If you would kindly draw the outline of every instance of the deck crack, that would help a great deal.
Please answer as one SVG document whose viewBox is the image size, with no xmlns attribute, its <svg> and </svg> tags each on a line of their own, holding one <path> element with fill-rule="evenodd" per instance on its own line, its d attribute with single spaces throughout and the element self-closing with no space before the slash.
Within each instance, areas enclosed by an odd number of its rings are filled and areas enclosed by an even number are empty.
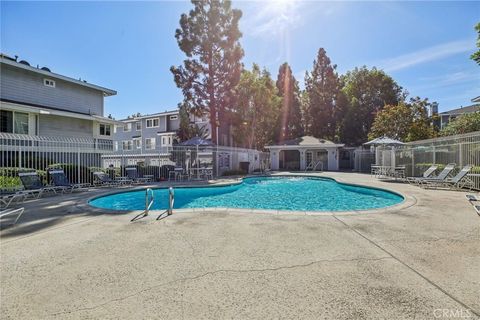
<svg viewBox="0 0 480 320">
<path fill-rule="evenodd" d="M 143 289 L 119 298 L 109 300 L 103 303 L 91 307 L 87 307 L 66 311 L 52 313 L 51 316 L 56 316 L 60 315 L 92 310 L 103 307 L 108 304 L 125 300 L 144 293 L 151 290 L 176 283 L 197 280 L 212 275 L 220 273 L 248 273 L 275 272 L 283 270 L 309 267 L 317 264 L 326 263 L 345 262 L 368 261 L 377 261 L 389 259 L 394 259 L 388 255 L 383 257 L 375 258 L 363 258 L 341 259 L 323 259 L 314 261 L 304 264 L 297 264 L 272 268 L 248 269 L 221 269 L 210 271 L 191 277 L 185 277 L 162 283 L 152 286 Z"/>
</svg>

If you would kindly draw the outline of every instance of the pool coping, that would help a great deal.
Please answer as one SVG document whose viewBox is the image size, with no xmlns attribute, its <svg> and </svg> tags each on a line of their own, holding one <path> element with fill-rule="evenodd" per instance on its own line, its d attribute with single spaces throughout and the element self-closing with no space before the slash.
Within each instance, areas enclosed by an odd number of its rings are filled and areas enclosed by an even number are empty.
<svg viewBox="0 0 480 320">
<path fill-rule="evenodd" d="M 288 210 L 262 209 L 236 208 L 224 207 L 194 208 L 174 209 L 173 214 L 178 213 L 197 213 L 222 212 L 232 214 L 271 214 L 280 216 L 284 215 L 305 216 L 344 216 L 366 214 L 377 214 L 390 213 L 414 206 L 417 202 L 417 198 L 405 194 L 401 192 L 392 190 L 388 188 L 384 188 L 362 185 L 362 184 L 347 182 L 341 178 L 335 178 L 309 174 L 276 173 L 269 175 L 248 175 L 234 180 L 220 181 L 210 184 L 199 184 L 195 185 L 181 184 L 173 186 L 175 188 L 193 188 L 216 187 L 222 187 L 236 185 L 243 183 L 243 180 L 249 178 L 274 177 L 310 177 L 331 180 L 344 185 L 361 187 L 389 192 L 403 197 L 403 201 L 393 205 L 385 207 L 372 209 L 337 211 L 310 211 Z M 90 197 L 83 203 L 91 211 L 99 213 L 120 214 L 134 214 L 138 215 L 144 212 L 144 210 L 117 210 L 95 207 L 89 204 L 90 201 L 98 198 L 115 194 L 143 190 L 147 188 L 158 189 L 168 189 L 170 186 L 144 185 L 130 188 L 127 190 L 113 190 Z M 166 212 L 166 210 L 149 210 L 150 213 L 160 215 Z"/>
</svg>

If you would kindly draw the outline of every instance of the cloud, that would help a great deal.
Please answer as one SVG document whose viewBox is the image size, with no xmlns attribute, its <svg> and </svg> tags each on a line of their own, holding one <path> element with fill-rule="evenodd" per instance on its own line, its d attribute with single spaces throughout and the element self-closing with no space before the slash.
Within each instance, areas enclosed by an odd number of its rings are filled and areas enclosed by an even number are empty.
<svg viewBox="0 0 480 320">
<path fill-rule="evenodd" d="M 381 61 L 379 64 L 381 68 L 388 72 L 400 70 L 409 68 L 413 66 L 445 58 L 457 54 L 472 51 L 475 49 L 475 40 L 468 39 L 468 40 L 455 41 L 437 45 L 414 52 Z"/>
</svg>

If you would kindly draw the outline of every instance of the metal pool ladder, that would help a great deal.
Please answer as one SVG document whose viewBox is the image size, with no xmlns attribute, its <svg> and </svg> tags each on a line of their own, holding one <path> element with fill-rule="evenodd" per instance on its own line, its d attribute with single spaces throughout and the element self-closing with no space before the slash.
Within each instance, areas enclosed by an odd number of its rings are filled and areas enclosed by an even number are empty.
<svg viewBox="0 0 480 320">
<path fill-rule="evenodd" d="M 151 188 L 147 188 L 145 192 L 145 207 L 144 216 L 147 216 L 150 209 L 154 202 L 154 193 L 152 189 Z M 150 195 L 150 200 L 149 197 L 149 193 Z"/>
<path fill-rule="evenodd" d="M 173 212 L 173 208 L 175 199 L 174 195 L 174 191 L 173 187 L 169 187 L 169 206 L 167 211 L 168 215 L 171 215 Z"/>
</svg>

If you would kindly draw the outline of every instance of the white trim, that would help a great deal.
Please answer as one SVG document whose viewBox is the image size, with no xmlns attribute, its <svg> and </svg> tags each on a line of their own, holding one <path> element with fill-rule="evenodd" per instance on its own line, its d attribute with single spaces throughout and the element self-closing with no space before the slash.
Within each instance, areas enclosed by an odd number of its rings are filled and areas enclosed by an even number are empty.
<svg viewBox="0 0 480 320">
<path fill-rule="evenodd" d="M 0 105 L 2 109 L 5 109 L 15 111 L 20 111 L 35 114 L 40 114 L 61 116 L 74 118 L 81 119 L 92 120 L 96 120 L 109 123 L 117 123 L 118 121 L 109 118 L 96 115 L 85 115 L 67 111 L 54 110 L 46 108 L 31 107 L 26 105 L 8 102 L 0 101 Z"/>
<path fill-rule="evenodd" d="M 159 126 L 160 118 L 158 117 L 154 117 L 146 119 L 146 126 L 144 127 L 149 128 L 158 128 Z M 149 120 L 153 121 L 152 122 L 152 126 L 149 126 L 148 123 Z M 154 125 L 154 121 L 157 120 L 157 125 Z"/>
<path fill-rule="evenodd" d="M 44 86 L 51 87 L 51 88 L 55 88 L 56 86 L 56 84 L 54 80 L 46 78 L 43 79 Z"/>
<path fill-rule="evenodd" d="M 100 91 L 104 92 L 104 96 L 112 96 L 118 93 L 114 90 L 108 89 L 104 87 L 99 86 L 65 76 L 51 72 L 37 68 L 19 63 L 19 62 L 14 61 L 1 57 L 0 58 L 0 62 L 14 67 L 26 70 L 49 77 L 50 77 L 77 84 L 86 87 Z"/>
</svg>

